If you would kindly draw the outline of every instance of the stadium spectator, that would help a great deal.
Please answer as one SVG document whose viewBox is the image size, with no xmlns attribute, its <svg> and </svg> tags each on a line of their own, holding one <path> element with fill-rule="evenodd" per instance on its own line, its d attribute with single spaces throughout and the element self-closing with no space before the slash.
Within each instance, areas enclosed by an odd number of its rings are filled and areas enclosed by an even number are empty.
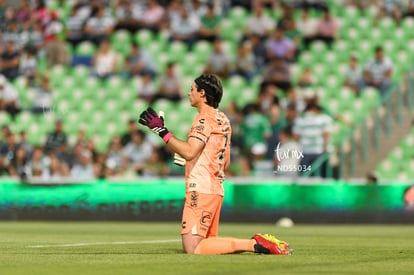
<svg viewBox="0 0 414 275">
<path fill-rule="evenodd" d="M 267 61 L 267 51 L 265 45 L 265 43 L 261 41 L 259 36 L 257 35 L 252 35 L 246 40 L 250 43 L 252 50 L 253 55 L 254 53 L 255 67 L 255 71 L 257 72 L 261 72 L 264 66 Z"/>
<path fill-rule="evenodd" d="M 19 75 L 25 77 L 27 82 L 28 86 L 33 86 L 37 72 L 38 62 L 36 57 L 37 51 L 35 47 L 30 45 L 27 45 L 23 50 L 23 52 L 20 59 L 19 66 Z"/>
<path fill-rule="evenodd" d="M 250 13 L 245 22 L 244 29 L 243 28 L 244 37 L 246 38 L 253 34 L 259 36 L 261 40 L 263 40 L 270 36 L 274 28 L 274 22 L 271 17 L 270 17 L 264 12 L 264 8 L 261 3 L 253 5 L 252 13 Z"/>
<path fill-rule="evenodd" d="M 33 150 L 33 146 L 28 139 L 28 136 L 26 131 L 25 130 L 21 130 L 19 134 L 19 141 L 18 145 L 19 147 L 23 147 L 27 153 L 28 156 L 31 157 Z"/>
<path fill-rule="evenodd" d="M 174 16 L 171 17 L 170 28 L 170 41 L 180 41 L 186 43 L 189 49 L 191 50 L 193 45 L 197 40 L 197 35 L 199 31 L 201 23 L 200 22 L 200 18 L 195 14 L 189 14 L 185 7 L 179 4 L 178 9 L 178 13 Z"/>
<path fill-rule="evenodd" d="M 408 0 L 408 4 L 406 10 L 403 15 L 405 17 L 414 17 L 414 0 Z"/>
<path fill-rule="evenodd" d="M 298 140 L 302 150 L 303 156 L 300 161 L 300 164 L 302 168 L 302 175 L 310 169 L 313 171 L 316 167 L 311 167 L 312 163 L 322 156 L 328 153 L 330 149 L 330 135 L 332 127 L 332 118 L 329 116 L 321 112 L 321 108 L 318 104 L 316 100 L 311 100 L 307 105 L 302 115 L 297 117 L 294 122 L 293 128 L 293 132 L 296 140 Z M 321 176 L 325 176 L 326 163 L 324 163 L 321 168 Z"/>
<path fill-rule="evenodd" d="M 301 13 L 301 17 L 296 20 L 296 24 L 295 24 L 298 31 L 302 34 L 303 38 L 303 44 L 304 48 L 309 48 L 310 45 L 314 40 L 318 30 L 318 21 L 315 19 L 310 17 L 308 9 L 302 9 Z"/>
<path fill-rule="evenodd" d="M 137 97 L 139 100 L 143 100 L 148 103 L 154 102 L 153 101 L 157 93 L 156 89 L 155 84 L 150 74 L 143 74 L 141 78 L 140 87 L 139 85 L 137 93 Z"/>
<path fill-rule="evenodd" d="M 339 26 L 337 21 L 331 14 L 329 9 L 327 9 L 323 11 L 323 17 L 319 19 L 317 27 L 317 31 L 315 39 L 318 40 L 322 41 L 325 43 L 329 46 L 331 46 L 333 42 L 337 39 L 338 33 L 338 28 Z"/>
<path fill-rule="evenodd" d="M 91 179 L 95 179 L 97 176 L 94 170 L 94 168 L 92 154 L 93 153 L 88 150 L 82 150 L 82 151 L 78 157 L 78 161 L 74 164 L 70 171 L 70 175 L 74 178 L 79 179 L 84 179 L 86 180 Z"/>
<path fill-rule="evenodd" d="M 25 38 L 24 34 L 21 30 L 17 20 L 13 19 L 14 20 L 10 20 L 7 24 L 7 28 L 1 36 L 3 43 L 7 43 L 7 41 L 13 41 L 14 49 L 18 52 L 20 51 L 22 47 L 24 47 L 26 38 Z"/>
<path fill-rule="evenodd" d="M 281 16 L 277 21 L 277 22 L 276 26 L 286 31 L 288 30 L 288 26 L 289 22 L 293 20 L 293 9 L 288 5 L 284 3 L 281 3 L 280 7 L 281 11 Z"/>
<path fill-rule="evenodd" d="M 243 147 L 242 151 L 245 155 L 250 156 L 255 152 L 252 152 L 254 146 L 259 147 L 263 147 L 263 155 L 266 153 L 268 140 L 271 135 L 271 126 L 269 120 L 261 111 L 259 105 L 255 103 L 251 103 L 246 105 L 243 109 L 243 113 L 244 117 L 240 125 L 240 129 L 243 134 Z"/>
<path fill-rule="evenodd" d="M 130 54 L 126 57 L 124 67 L 124 74 L 128 77 L 139 75 L 150 75 L 153 79 L 157 74 L 156 66 L 152 56 L 145 48 L 141 47 L 138 43 L 132 41 L 131 46 L 131 50 Z"/>
<path fill-rule="evenodd" d="M 115 22 L 116 20 L 115 28 L 116 30 L 123 29 L 127 30 L 132 33 L 135 33 L 140 27 L 138 21 L 143 15 L 145 7 L 141 1 L 123 0 L 119 0 L 121 1 L 116 1 L 114 9 L 115 11 Z"/>
<path fill-rule="evenodd" d="M 400 23 L 406 3 L 406 1 L 404 0 L 381 0 L 376 3 L 379 7 L 377 14 L 375 16 L 374 20 L 374 24 L 378 24 L 379 21 L 385 17 L 391 17 L 397 24 L 401 24 Z"/>
<path fill-rule="evenodd" d="M 252 49 L 250 43 L 246 42 L 245 42 L 238 45 L 237 53 L 235 59 L 234 70 L 232 71 L 232 75 L 239 75 L 241 76 L 249 82 L 251 82 L 256 73 L 255 70 L 255 57 L 252 51 Z"/>
<path fill-rule="evenodd" d="M 5 76 L 5 77 L 11 81 L 18 77 L 19 75 L 19 68 L 20 56 L 19 52 L 15 49 L 15 44 L 13 40 L 7 40 L 5 48 L 2 52 L 0 49 L 1 56 L 0 65 L 0 73 Z"/>
<path fill-rule="evenodd" d="M 284 30 L 280 28 L 276 28 L 276 29 L 273 33 L 273 35 L 269 38 L 266 46 L 267 50 L 267 62 L 275 58 L 284 59 L 291 62 L 294 58 L 296 49 L 293 41 L 285 36 Z"/>
<path fill-rule="evenodd" d="M 50 16 L 50 20 L 45 24 L 44 29 L 44 45 L 46 56 L 47 65 L 50 67 L 57 65 L 67 65 L 69 61 L 69 55 L 67 51 L 65 42 L 61 41 L 60 35 L 64 30 L 64 25 L 60 21 L 56 12 L 52 12 Z"/>
<path fill-rule="evenodd" d="M 153 150 L 152 145 L 146 140 L 146 136 L 144 132 L 140 130 L 136 130 L 136 131 L 132 133 L 132 138 L 130 142 L 124 147 L 123 152 L 124 161 L 126 161 L 129 165 L 129 166 L 136 175 L 141 175 L 143 171 L 142 170 L 142 166 L 145 161 L 149 158 Z"/>
<path fill-rule="evenodd" d="M 1 131 L 0 148 L 0 155 L 3 149 L 6 145 L 7 143 L 8 137 L 12 132 L 8 124 L 3 124 L 1 127 Z"/>
<path fill-rule="evenodd" d="M 17 146 L 14 153 L 15 155 L 13 159 L 11 160 L 8 168 L 8 172 L 10 176 L 14 176 L 22 178 L 26 178 L 27 177 L 28 165 L 28 155 L 24 148 L 24 147 Z"/>
<path fill-rule="evenodd" d="M 106 79 L 110 77 L 115 74 L 117 70 L 118 60 L 118 54 L 112 50 L 111 46 L 108 40 L 102 40 L 98 50 L 94 56 L 92 60 L 93 70 L 92 75 L 101 79 Z"/>
<path fill-rule="evenodd" d="M 358 57 L 354 54 L 353 53 L 349 59 L 349 63 L 347 68 L 345 72 L 344 81 L 344 86 L 351 88 L 355 93 L 357 96 L 359 93 L 359 84 L 361 83 L 362 77 L 362 70 L 358 64 Z"/>
<path fill-rule="evenodd" d="M 25 30 L 24 34 L 26 37 L 27 44 L 35 48 L 38 56 L 43 56 L 43 55 L 45 51 L 43 46 L 44 44 L 43 27 L 40 21 L 36 21 L 34 22 L 33 22 L 30 28 L 26 30 Z"/>
<path fill-rule="evenodd" d="M 128 163 L 126 162 L 124 157 L 123 156 L 123 148 L 122 141 L 121 137 L 116 135 L 112 139 L 109 146 L 108 150 L 106 151 L 105 170 L 105 177 L 108 178 L 122 175 L 123 173 L 127 168 Z M 134 121 L 134 129 L 136 132 L 136 126 Z"/>
<path fill-rule="evenodd" d="M 68 140 L 67 135 L 64 130 L 63 120 L 59 119 L 55 121 L 55 127 L 53 131 L 48 134 L 46 140 L 44 147 L 44 149 L 46 153 L 53 152 L 59 148 L 62 144 L 67 144 Z"/>
<path fill-rule="evenodd" d="M 7 2 L 6 0 L 0 0 L 0 31 L 3 32 L 5 30 L 7 22 L 6 20 L 6 16 Z"/>
<path fill-rule="evenodd" d="M 108 40 L 110 35 L 114 31 L 115 22 L 111 15 L 105 13 L 105 6 L 102 4 L 98 4 L 96 8 L 93 12 L 93 15 L 86 22 L 84 28 L 84 32 L 88 40 L 96 45 L 100 45 L 104 40 Z"/>
<path fill-rule="evenodd" d="M 363 78 L 360 86 L 360 90 L 367 86 L 371 86 L 377 88 L 380 92 L 382 96 L 386 93 L 391 86 L 391 77 L 393 68 L 393 64 L 390 58 L 384 56 L 383 48 L 380 46 L 375 47 L 375 58 L 369 60 L 365 65 L 363 73 Z"/>
<path fill-rule="evenodd" d="M 295 46 L 294 57 L 294 61 L 299 56 L 300 52 L 304 49 L 303 36 L 301 32 L 297 29 L 295 19 L 291 19 L 286 22 L 286 28 L 285 33 L 286 37 L 292 40 Z"/>
<path fill-rule="evenodd" d="M 231 68 L 231 58 L 228 52 L 224 51 L 222 43 L 224 42 L 220 39 L 218 39 L 214 42 L 213 46 L 213 50 L 210 54 L 207 60 L 206 68 L 205 69 L 205 73 L 210 74 L 215 74 L 222 78 L 226 79 L 230 76 Z"/>
<path fill-rule="evenodd" d="M 286 127 L 293 127 L 295 119 L 298 117 L 298 109 L 295 103 L 290 103 L 286 106 L 285 113 L 286 123 Z"/>
<path fill-rule="evenodd" d="M 0 75 L 0 111 L 5 111 L 7 112 L 14 118 L 16 114 L 18 114 L 21 110 L 19 96 L 13 85 L 8 82 L 6 78 L 2 75 Z"/>
<path fill-rule="evenodd" d="M 158 92 L 155 96 L 153 102 L 159 99 L 166 99 L 171 101 L 176 102 L 180 101 L 182 97 L 181 94 L 181 80 L 175 71 L 176 64 L 173 62 L 169 62 L 166 66 L 166 72 L 160 77 L 159 82 Z"/>
<path fill-rule="evenodd" d="M 34 99 L 32 103 L 32 113 L 35 114 L 41 114 L 52 111 L 53 105 L 53 91 L 50 84 L 50 76 L 46 74 L 44 74 L 40 76 L 40 83 L 41 84 L 36 87 L 35 88 L 35 94 Z"/>
<path fill-rule="evenodd" d="M 13 161 L 16 155 L 15 156 L 18 146 L 18 142 L 14 133 L 10 131 L 7 135 L 1 148 L 0 149 L 0 154 L 4 156 L 4 160 L 6 165 L 9 166 Z"/>
<path fill-rule="evenodd" d="M 23 0 L 19 2 L 21 3 L 20 4 L 16 11 L 16 18 L 20 24 L 24 24 L 30 21 L 31 13 L 30 1 L 28 0 Z"/>
<path fill-rule="evenodd" d="M 128 143 L 132 141 L 132 137 L 135 133 L 137 129 L 136 120 L 131 118 L 131 119 L 128 120 L 127 125 L 127 131 L 121 135 L 121 144 L 122 146 L 126 146 Z"/>
<path fill-rule="evenodd" d="M 72 45 L 73 48 L 76 48 L 78 44 L 82 42 L 85 39 L 83 30 L 84 28 L 85 20 L 79 13 L 79 8 L 81 8 L 77 5 L 73 5 L 71 9 L 71 12 L 69 16 L 66 21 L 65 28 L 66 26 L 65 37 L 67 42 Z"/>
<path fill-rule="evenodd" d="M 138 23 L 142 29 L 143 28 L 144 28 L 152 30 L 153 32 L 157 32 L 161 30 L 164 24 L 166 11 L 164 7 L 159 4 L 157 0 L 148 0 L 147 4 L 147 8 L 144 11 L 141 17 L 139 18 Z"/>
<path fill-rule="evenodd" d="M 316 81 L 312 73 L 312 71 L 310 67 L 305 67 L 303 71 L 300 75 L 298 81 L 297 86 L 301 88 L 310 87 L 314 86 L 316 82 Z"/>
<path fill-rule="evenodd" d="M 168 166 L 166 162 L 161 160 L 165 159 L 165 156 L 162 148 L 154 148 L 151 153 L 149 157 L 145 160 L 144 161 L 141 168 L 143 178 L 144 177 L 164 177 L 168 175 L 170 171 Z"/>
<path fill-rule="evenodd" d="M 29 177 L 41 177 L 47 175 L 48 163 L 49 158 L 45 156 L 43 152 L 43 147 L 41 146 L 34 146 L 32 154 L 30 159 L 28 162 L 29 171 L 28 174 Z"/>
<path fill-rule="evenodd" d="M 269 85 L 259 93 L 259 103 L 261 107 L 261 111 L 268 117 L 270 123 L 271 129 L 271 134 L 267 141 L 267 151 L 265 157 L 267 159 L 272 159 L 274 151 L 274 145 L 279 142 L 279 135 L 280 131 L 284 126 L 285 128 L 286 120 L 282 107 L 280 106 L 279 99 L 276 95 L 275 91 L 276 87 Z"/>
<path fill-rule="evenodd" d="M 49 12 L 46 4 L 44 0 L 36 0 L 35 6 L 33 10 L 32 9 L 31 19 L 32 23 L 34 21 L 40 21 L 42 25 L 45 25 L 46 23 L 49 19 Z"/>
<path fill-rule="evenodd" d="M 275 86 L 280 89 L 287 94 L 292 89 L 291 77 L 289 67 L 289 63 L 281 58 L 273 58 L 271 62 L 267 66 L 264 73 L 262 81 L 260 85 L 262 89 L 266 86 L 270 84 Z"/>
<path fill-rule="evenodd" d="M 222 18 L 221 16 L 215 13 L 213 3 L 212 5 L 211 3 L 207 5 L 207 9 L 205 14 L 201 16 L 200 21 L 201 24 L 198 33 L 198 39 L 201 40 L 206 40 L 210 42 L 214 42 L 215 40 L 219 38 L 220 32 L 220 26 Z"/>
</svg>

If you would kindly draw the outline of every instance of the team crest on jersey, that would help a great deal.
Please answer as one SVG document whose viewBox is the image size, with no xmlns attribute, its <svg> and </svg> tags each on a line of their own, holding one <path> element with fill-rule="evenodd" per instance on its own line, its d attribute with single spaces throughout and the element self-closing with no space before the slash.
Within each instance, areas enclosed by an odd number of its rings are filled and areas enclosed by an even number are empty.
<svg viewBox="0 0 414 275">
<path fill-rule="evenodd" d="M 199 122 L 200 124 L 204 124 L 205 120 L 204 118 L 200 119 Z"/>
</svg>

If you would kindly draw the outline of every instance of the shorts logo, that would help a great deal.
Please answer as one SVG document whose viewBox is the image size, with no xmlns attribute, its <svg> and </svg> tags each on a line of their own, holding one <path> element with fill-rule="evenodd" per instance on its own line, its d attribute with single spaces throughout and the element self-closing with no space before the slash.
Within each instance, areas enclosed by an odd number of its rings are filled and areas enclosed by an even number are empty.
<svg viewBox="0 0 414 275">
<path fill-rule="evenodd" d="M 203 211 L 202 213 L 202 217 L 200 221 L 201 225 L 206 226 L 210 226 L 212 217 L 212 213 L 208 211 Z"/>
<path fill-rule="evenodd" d="M 198 193 L 194 191 L 192 191 L 190 197 L 191 195 L 191 201 L 190 203 L 191 207 L 197 207 L 198 203 Z"/>
</svg>

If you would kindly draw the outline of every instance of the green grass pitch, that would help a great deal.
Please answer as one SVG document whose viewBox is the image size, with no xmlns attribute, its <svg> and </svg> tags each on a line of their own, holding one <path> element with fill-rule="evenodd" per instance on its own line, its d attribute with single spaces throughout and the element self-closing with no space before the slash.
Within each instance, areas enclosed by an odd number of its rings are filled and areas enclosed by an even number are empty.
<svg viewBox="0 0 414 275">
<path fill-rule="evenodd" d="M 252 253 L 245 253 L 230 255 L 183 255 L 179 237 L 180 223 L 106 222 L 0 222 L 0 274 L 144 274 L 322 274 L 412 274 L 414 270 L 414 226 L 392 225 L 296 225 L 290 228 L 282 228 L 269 224 L 235 224 L 223 223 L 220 228 L 220 235 L 244 238 L 249 238 L 255 233 L 271 233 L 288 242 L 294 249 L 293 256 L 256 255 Z"/>
</svg>

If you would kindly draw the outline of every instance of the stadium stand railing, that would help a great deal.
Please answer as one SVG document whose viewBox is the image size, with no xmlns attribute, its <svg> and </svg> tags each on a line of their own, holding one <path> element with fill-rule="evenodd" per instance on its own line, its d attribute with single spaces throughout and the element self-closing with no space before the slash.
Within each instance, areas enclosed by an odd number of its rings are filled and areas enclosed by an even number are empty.
<svg viewBox="0 0 414 275">
<path fill-rule="evenodd" d="M 323 174 L 329 178 L 334 177 L 341 178 L 354 176 L 358 163 L 370 161 L 369 157 L 372 151 L 385 150 L 381 146 L 381 135 L 388 136 L 398 127 L 399 128 L 405 113 L 411 120 L 414 109 L 414 88 L 413 71 L 411 70 L 406 72 L 407 80 L 403 88 L 401 84 L 395 84 L 375 106 L 369 114 L 358 121 L 354 125 L 340 141 L 331 154 L 322 156 L 312 164 L 312 171 L 308 171 L 304 176 L 315 176 L 319 177 Z M 376 171 L 378 177 L 387 176 L 379 170 L 378 165 Z M 399 175 L 395 172 L 391 178 L 395 179 Z M 388 170 L 391 170 L 398 166 L 394 165 Z M 402 144 L 406 141 L 402 140 Z M 414 133 L 413 129 L 411 134 Z"/>
</svg>

